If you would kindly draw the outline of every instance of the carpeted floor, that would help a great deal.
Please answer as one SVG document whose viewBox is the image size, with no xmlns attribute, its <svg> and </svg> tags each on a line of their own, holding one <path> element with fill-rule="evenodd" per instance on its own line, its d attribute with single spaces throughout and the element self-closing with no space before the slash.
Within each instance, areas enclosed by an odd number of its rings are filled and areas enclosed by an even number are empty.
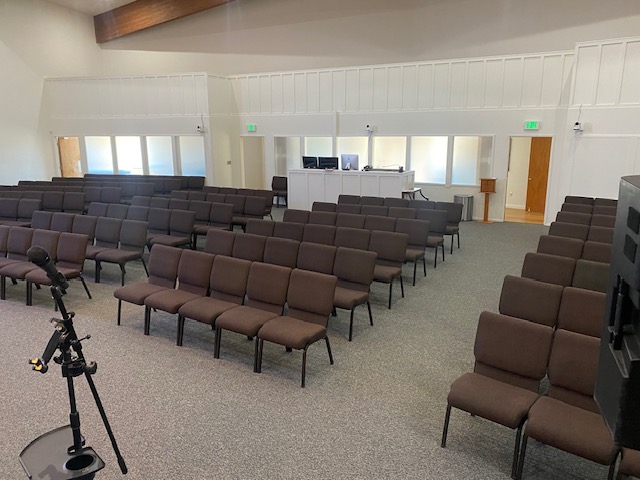
<svg viewBox="0 0 640 480">
<path fill-rule="evenodd" d="M 309 348 L 306 389 L 299 387 L 301 353 L 266 344 L 262 375 L 252 372 L 253 343 L 238 335 L 224 334 L 220 361 L 212 357 L 213 331 L 187 319 L 183 348 L 175 345 L 176 317 L 166 314 L 153 314 L 150 337 L 143 336 L 143 308 L 124 304 L 122 326 L 116 327 L 116 302 L 111 293 L 119 283 L 118 267 L 104 266 L 101 284 L 88 283 L 95 298 L 87 300 L 80 284 L 73 282 L 65 301 L 68 309 L 76 312 L 74 323 L 79 336 L 92 335 L 83 344 L 86 357 L 99 363 L 94 379 L 130 473 L 127 478 L 138 480 L 245 479 L 505 479 L 509 478 L 514 431 L 454 410 L 446 450 L 439 445 L 449 383 L 473 367 L 473 343 L 478 315 L 483 309 L 496 310 L 502 281 L 505 274 L 519 274 L 525 252 L 534 250 L 544 226 L 501 223 L 486 225 L 472 222 L 462 224 L 461 247 L 433 270 L 433 252 L 428 252 L 427 278 L 420 276 L 416 288 L 410 285 L 412 266 L 405 266 L 405 299 L 395 292 L 392 311 L 386 310 L 387 286 L 374 284 L 372 291 L 374 327 L 368 325 L 365 307 L 357 311 L 353 343 L 347 342 L 348 312 L 341 311 L 330 322 L 330 335 L 336 365 L 330 366 L 322 343 Z M 17 459 L 22 448 L 39 435 L 68 422 L 68 394 L 59 366 L 53 364 L 45 376 L 31 371 L 26 359 L 41 355 L 52 332 L 49 320 L 55 314 L 46 289 L 34 293 L 34 307 L 24 307 L 24 285 L 8 286 L 7 300 L 2 302 L 0 437 L 0 479 L 26 478 Z M 606 468 L 530 441 L 523 477 L 528 480 L 569 480 L 606 478 Z M 76 389 L 84 436 L 106 462 L 106 468 L 95 478 L 112 479 L 122 478 L 86 382 L 79 377 Z M 127 281 L 145 280 L 141 267 L 130 266 Z M 93 263 L 86 262 L 86 278 L 92 279 Z"/>
</svg>

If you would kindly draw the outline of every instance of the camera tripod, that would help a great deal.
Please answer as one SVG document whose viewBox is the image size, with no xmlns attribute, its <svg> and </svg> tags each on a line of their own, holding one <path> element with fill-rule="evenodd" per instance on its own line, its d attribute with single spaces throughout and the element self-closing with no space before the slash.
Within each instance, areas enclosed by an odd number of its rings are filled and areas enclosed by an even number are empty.
<svg viewBox="0 0 640 480">
<path fill-rule="evenodd" d="M 91 375 L 96 374 L 97 366 L 95 362 L 87 362 L 82 351 L 82 341 L 90 338 L 90 336 L 78 339 L 73 324 L 74 313 L 66 310 L 62 297 L 67 292 L 54 282 L 50 289 L 57 307 L 62 316 L 62 320 L 56 319 L 51 320 L 54 325 L 54 332 L 49 341 L 41 358 L 30 359 L 33 370 L 43 373 L 47 372 L 51 358 L 62 367 L 62 374 L 67 380 L 70 408 L 70 424 L 48 432 L 35 439 L 21 452 L 19 459 L 29 479 L 66 480 L 92 480 L 97 472 L 106 465 L 91 447 L 85 447 L 85 440 L 80 431 L 80 420 L 76 405 L 74 386 L 74 378 L 84 374 L 115 452 L 121 472 L 126 475 L 128 469 L 120 452 Z M 69 441 L 70 436 L 73 442 L 64 452 L 59 447 Z M 57 349 L 61 355 L 53 357 Z"/>
</svg>

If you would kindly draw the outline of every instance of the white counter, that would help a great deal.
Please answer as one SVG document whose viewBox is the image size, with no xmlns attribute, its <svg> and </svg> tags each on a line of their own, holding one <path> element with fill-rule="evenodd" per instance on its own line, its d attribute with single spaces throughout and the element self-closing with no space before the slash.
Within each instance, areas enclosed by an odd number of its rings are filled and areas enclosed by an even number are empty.
<svg viewBox="0 0 640 480">
<path fill-rule="evenodd" d="M 314 169 L 303 169 L 288 171 L 288 208 L 311 210 L 314 201 L 336 203 L 340 194 L 367 196 L 402 198 L 402 190 L 412 189 L 414 185 L 414 172 L 361 171 L 322 170 Z"/>
</svg>

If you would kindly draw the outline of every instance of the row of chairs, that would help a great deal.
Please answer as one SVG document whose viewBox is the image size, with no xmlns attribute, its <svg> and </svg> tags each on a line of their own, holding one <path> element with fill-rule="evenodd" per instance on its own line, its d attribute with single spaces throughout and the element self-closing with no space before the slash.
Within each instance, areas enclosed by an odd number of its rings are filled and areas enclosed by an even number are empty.
<svg viewBox="0 0 640 480">
<path fill-rule="evenodd" d="M 20 221 L 24 222 L 26 218 L 36 210 L 44 210 L 54 212 L 62 212 L 83 213 L 85 210 L 85 194 L 81 192 L 74 192 L 49 191 L 45 192 L 23 192 L 26 193 L 33 193 L 33 199 L 31 196 L 13 197 L 6 197 L 0 198 L 0 216 L 5 222 L 16 221 Z"/>
<path fill-rule="evenodd" d="M 297 240 L 279 236 L 268 237 L 246 233 L 239 233 L 223 231 L 210 231 L 207 235 L 205 252 L 231 256 L 253 261 L 263 261 L 289 267 L 295 267 L 327 274 L 336 273 L 336 251 L 341 248 L 348 248 L 350 252 L 365 252 L 374 253 L 374 269 L 370 272 L 372 276 L 367 284 L 368 267 L 364 272 L 365 277 L 357 281 L 352 278 L 352 282 L 370 285 L 373 281 L 389 285 L 389 295 L 388 306 L 390 310 L 394 280 L 399 278 L 402 298 L 404 295 L 404 286 L 402 276 L 402 270 L 408 238 L 406 234 L 379 231 L 365 232 L 368 240 L 366 247 L 359 246 L 354 248 L 348 237 L 354 233 L 345 228 L 340 231 L 336 244 L 325 244 L 304 240 Z M 359 267 L 352 262 L 339 259 L 353 269 L 352 275 L 357 275 Z M 353 322 L 353 309 L 361 303 L 350 306 Z M 360 254 L 351 253 L 354 258 L 361 258 Z M 374 322 L 369 308 L 370 322 Z M 361 300 L 368 302 L 368 295 Z M 337 308 L 347 308 L 338 304 Z"/>
<path fill-rule="evenodd" d="M 47 251 L 52 261 L 56 262 L 56 267 L 68 280 L 75 279 L 80 279 L 88 297 L 92 297 L 82 276 L 82 272 L 88 243 L 87 235 L 75 233 L 54 231 L 42 229 L 34 229 L 26 227 L 0 225 L 0 298 L 5 301 L 6 295 L 6 278 L 11 279 L 14 283 L 18 280 L 26 280 L 26 305 L 32 305 L 32 285 L 52 285 L 44 270 L 29 261 L 27 252 L 31 246 L 39 246 Z"/>
<path fill-rule="evenodd" d="M 0 225 L 19 226 L 30 226 L 32 217 L 34 212 L 42 208 L 42 201 L 35 199 L 0 198 Z"/>
<path fill-rule="evenodd" d="M 87 173 L 81 178 L 52 177 L 52 183 L 79 184 L 89 182 L 107 182 L 124 184 L 125 183 L 150 183 L 154 185 L 154 194 L 168 194 L 173 190 L 183 189 L 196 190 L 200 190 L 204 187 L 205 177 L 201 176 L 150 175 L 129 175 L 107 174 L 93 174 Z"/>
<path fill-rule="evenodd" d="M 618 202 L 617 199 L 611 199 L 599 197 L 573 196 L 570 195 L 565 197 L 564 203 L 571 204 L 579 204 L 595 206 L 616 207 Z"/>
<path fill-rule="evenodd" d="M 144 335 L 150 334 L 151 309 L 178 314 L 177 344 L 182 346 L 185 319 L 190 318 L 215 328 L 214 356 L 219 359 L 222 330 L 227 330 L 255 339 L 254 372 L 261 373 L 264 340 L 281 345 L 288 350 L 296 349 L 303 351 L 301 385 L 305 387 L 306 373 L 306 355 L 308 347 L 319 340 L 325 340 L 331 365 L 333 361 L 327 330 L 338 280 L 335 276 L 299 269 L 202 252 L 162 246 L 152 250 L 149 263 L 151 274 L 147 283 L 131 284 L 114 291 L 114 295 L 118 300 L 118 325 L 120 321 L 122 301 L 145 306 Z"/>
<path fill-rule="evenodd" d="M 107 203 L 117 203 L 130 201 L 134 193 L 130 192 L 124 192 L 122 188 L 118 186 L 110 187 L 80 187 L 73 186 L 55 187 L 45 190 L 38 186 L 31 186 L 27 187 L 19 187 L 10 190 L 0 191 L 0 197 L 5 198 L 29 198 L 41 200 L 48 210 L 63 211 L 65 208 L 64 203 L 69 201 L 67 197 L 73 197 L 73 209 L 80 210 L 80 201 L 82 201 L 82 208 L 86 208 L 88 204 L 94 201 L 101 201 Z M 143 194 L 149 190 L 140 190 Z"/>
</svg>

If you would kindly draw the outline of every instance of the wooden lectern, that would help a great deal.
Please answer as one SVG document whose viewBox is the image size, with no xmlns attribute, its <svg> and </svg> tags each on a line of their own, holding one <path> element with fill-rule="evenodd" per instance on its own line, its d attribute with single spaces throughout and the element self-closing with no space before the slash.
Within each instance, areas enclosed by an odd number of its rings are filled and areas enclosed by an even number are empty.
<svg viewBox="0 0 640 480">
<path fill-rule="evenodd" d="M 496 178 L 483 178 L 479 180 L 481 183 L 480 188 L 480 192 L 485 194 L 484 215 L 482 223 L 494 223 L 488 220 L 489 206 L 489 195 L 496 192 Z"/>
</svg>

